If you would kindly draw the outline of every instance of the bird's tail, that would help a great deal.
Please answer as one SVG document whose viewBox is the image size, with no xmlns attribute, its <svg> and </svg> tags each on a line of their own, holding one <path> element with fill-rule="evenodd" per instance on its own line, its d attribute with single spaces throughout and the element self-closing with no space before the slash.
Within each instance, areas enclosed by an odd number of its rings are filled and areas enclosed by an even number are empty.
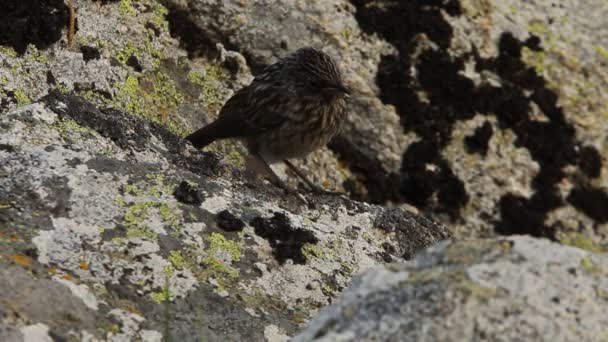
<svg viewBox="0 0 608 342">
<path fill-rule="evenodd" d="M 219 121 L 216 121 L 194 132 L 186 137 L 185 139 L 191 142 L 193 146 L 200 149 L 206 146 L 219 139 L 223 138 L 225 137 L 220 134 L 222 130 L 218 130 L 217 123 Z"/>
</svg>

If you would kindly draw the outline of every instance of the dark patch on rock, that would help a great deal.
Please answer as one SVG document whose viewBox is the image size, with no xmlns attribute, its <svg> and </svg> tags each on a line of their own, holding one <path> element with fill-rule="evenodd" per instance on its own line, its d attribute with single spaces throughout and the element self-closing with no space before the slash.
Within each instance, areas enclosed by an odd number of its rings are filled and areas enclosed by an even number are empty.
<svg viewBox="0 0 608 342">
<path fill-rule="evenodd" d="M 47 70 L 46 75 L 46 80 L 47 84 L 52 85 L 56 85 L 57 82 L 56 79 L 51 70 Z"/>
<path fill-rule="evenodd" d="M 307 259 L 302 250 L 304 244 L 308 243 L 317 244 L 318 240 L 311 231 L 292 227 L 291 223 L 288 217 L 284 213 L 275 212 L 273 217 L 269 219 L 265 219 L 261 217 L 256 217 L 249 223 L 254 229 L 256 234 L 268 240 L 273 250 L 273 254 L 279 263 L 282 264 L 288 259 L 292 259 L 295 264 L 305 264 Z"/>
<path fill-rule="evenodd" d="M 217 226 L 226 231 L 242 231 L 245 225 L 245 223 L 227 210 L 223 210 L 217 214 L 216 219 Z"/>
<path fill-rule="evenodd" d="M 87 62 L 91 60 L 96 60 L 101 58 L 101 56 L 98 48 L 91 46 L 82 46 L 81 45 L 80 50 L 83 56 L 83 59 Z"/>
<path fill-rule="evenodd" d="M 587 186 L 579 186 L 572 189 L 567 199 L 573 206 L 580 210 L 595 221 L 599 223 L 604 223 L 608 222 L 608 194 L 604 191 L 600 189 Z"/>
<path fill-rule="evenodd" d="M 177 166 L 185 168 L 195 173 L 211 176 L 220 174 L 222 170 L 219 154 L 209 152 L 200 152 L 188 157 L 182 152 L 186 149 L 187 142 L 171 132 L 163 125 L 143 119 L 113 108 L 100 109 L 85 99 L 72 93 L 65 94 L 55 90 L 40 100 L 61 117 L 69 117 L 81 125 L 92 129 L 115 142 L 120 147 L 127 150 L 131 149 L 142 150 L 150 148 L 152 135 L 156 137 L 163 142 L 167 149 L 158 151 Z"/>
<path fill-rule="evenodd" d="M 390 233 L 397 233 L 395 238 L 398 242 L 398 249 L 393 254 L 401 254 L 404 259 L 409 260 L 420 250 L 430 246 L 434 244 L 438 241 L 450 238 L 450 234 L 445 227 L 434 223 L 422 216 L 412 214 L 397 208 L 388 209 L 384 208 L 378 213 L 373 225 Z"/>
<path fill-rule="evenodd" d="M 380 258 L 385 262 L 392 262 L 393 260 L 393 256 L 397 251 L 397 249 L 391 244 L 387 242 L 386 242 L 381 245 L 383 251 L 379 253 Z"/>
<path fill-rule="evenodd" d="M 169 234 L 160 234 L 158 237 L 158 242 L 160 247 L 161 255 L 166 258 L 169 257 L 171 251 L 178 251 L 182 250 L 184 246 L 181 240 Z"/>
<path fill-rule="evenodd" d="M 586 146 L 581 148 L 579 156 L 579 162 L 578 164 L 582 171 L 588 176 L 592 178 L 596 178 L 600 176 L 601 172 L 602 162 L 602 158 L 597 149 L 590 146 Z"/>
<path fill-rule="evenodd" d="M 15 147 L 11 145 L 5 144 L 0 144 L 0 151 L 4 151 L 6 152 L 13 153 L 15 151 Z"/>
<path fill-rule="evenodd" d="M 478 153 L 484 157 L 487 153 L 489 145 L 489 141 L 493 135 L 494 131 L 490 122 L 486 121 L 483 125 L 475 129 L 473 135 L 465 137 L 464 141 L 468 152 L 471 153 Z"/>
<path fill-rule="evenodd" d="M 123 228 L 125 227 L 120 226 L 113 229 L 104 229 L 102 233 L 101 232 L 101 237 L 103 241 L 110 241 L 114 239 L 115 238 L 125 238 L 126 236 L 126 229 Z"/>
<path fill-rule="evenodd" d="M 351 0 L 357 9 L 356 17 L 362 29 L 367 33 L 380 35 L 396 47 L 399 53 L 381 57 L 376 80 L 381 92 L 380 97 L 383 102 L 394 105 L 401 116 L 404 130 L 414 132 L 423 139 L 409 146 L 403 157 L 400 179 L 400 192 L 392 191 L 394 175 L 381 174 L 373 176 L 374 182 L 365 185 L 381 190 L 369 193 L 373 202 L 406 201 L 427 209 L 451 214 L 453 219 L 457 219 L 461 208 L 469 201 L 463 182 L 455 176 L 447 162 L 441 158 L 441 153 L 451 141 L 455 122 L 471 119 L 477 113 L 496 115 L 500 129 L 511 129 L 517 137 L 516 146 L 526 148 L 542 168 L 531 184 L 536 193 L 530 200 L 509 193 L 500 201 L 501 219 L 495 226 L 497 230 L 506 233 L 515 230 L 521 233 L 552 237 L 552 228 L 544 225 L 544 219 L 549 212 L 565 203 L 559 194 L 558 183 L 566 176 L 563 171 L 567 165 L 579 166 L 589 177 L 597 177 L 601 168 L 601 159 L 594 147 L 576 148 L 582 144 L 576 139 L 574 127 L 566 120 L 562 108 L 558 106 L 558 96 L 535 70 L 522 61 L 522 49 L 525 47 L 533 51 L 542 51 L 541 40 L 534 36 L 522 42 L 509 33 L 504 33 L 499 39 L 499 55 L 494 58 L 482 58 L 476 52 L 458 57 L 451 56 L 447 50 L 453 35 L 452 28 L 445 18 L 444 13 L 454 16 L 462 14 L 458 1 L 435 0 L 431 1 L 383 1 L 381 5 L 359 0 Z M 503 82 L 500 87 L 488 84 L 477 86 L 462 74 L 466 60 L 475 59 L 477 72 L 490 72 L 499 76 Z M 465 141 L 469 151 L 485 153 L 491 130 L 486 124 Z M 531 117 L 533 104 L 539 107 L 548 120 L 539 122 Z M 414 51 L 425 41 L 426 37 L 439 47 Z M 418 92 L 425 92 L 429 101 L 420 101 Z M 522 216 L 515 208 L 526 209 Z M 413 68 L 417 69 L 415 75 L 409 71 Z M 507 228 L 516 222 L 518 227 Z M 426 165 L 433 165 L 430 171 Z"/>
<path fill-rule="evenodd" d="M 197 26 L 196 22 L 192 20 L 190 11 L 177 7 L 173 2 L 164 2 L 168 10 L 167 21 L 168 19 L 170 32 L 173 37 L 179 37 L 180 46 L 185 49 L 188 53 L 189 58 L 204 56 L 212 59 L 217 57 L 216 42 L 221 42 L 228 50 L 237 50 L 235 46 L 225 39 L 221 33 L 204 30 Z"/>
<path fill-rule="evenodd" d="M 44 49 L 58 41 L 62 35 L 62 31 L 68 21 L 68 9 L 63 0 L 48 0 L 44 1 L 30 0 L 4 0 L 0 2 L 0 45 L 10 46 L 15 49 L 18 53 L 23 54 L 29 44 L 33 44 L 39 49 Z"/>
<path fill-rule="evenodd" d="M 66 177 L 54 177 L 43 182 L 44 189 L 53 194 L 45 199 L 48 212 L 55 217 L 65 217 L 69 211 L 71 206 L 69 202 L 71 194 L 71 189 L 68 185 L 68 181 Z"/>
<path fill-rule="evenodd" d="M 135 164 L 130 162 L 100 156 L 100 157 L 89 159 L 85 164 L 88 168 L 96 171 L 100 173 L 109 173 L 113 174 L 124 175 L 136 173 L 145 174 L 152 172 L 159 172 L 159 165 L 143 162 Z"/>
<path fill-rule="evenodd" d="M 497 224 L 495 229 L 499 234 L 510 235 L 526 234 L 537 237 L 541 237 L 554 238 L 555 233 L 553 229 L 544 225 L 545 216 L 543 208 L 539 208 L 540 205 L 538 197 L 533 196 L 533 198 L 529 199 L 518 196 L 512 194 L 508 194 L 500 199 L 499 206 L 501 214 L 501 221 Z"/>
<path fill-rule="evenodd" d="M 174 190 L 173 195 L 176 199 L 178 201 L 182 203 L 192 205 L 199 206 L 202 202 L 202 197 L 197 188 L 190 183 L 186 181 L 182 181 Z"/>
<path fill-rule="evenodd" d="M 126 64 L 126 65 L 131 67 L 137 72 L 142 72 L 143 68 L 139 60 L 135 55 L 132 55 L 127 59 Z"/>
</svg>

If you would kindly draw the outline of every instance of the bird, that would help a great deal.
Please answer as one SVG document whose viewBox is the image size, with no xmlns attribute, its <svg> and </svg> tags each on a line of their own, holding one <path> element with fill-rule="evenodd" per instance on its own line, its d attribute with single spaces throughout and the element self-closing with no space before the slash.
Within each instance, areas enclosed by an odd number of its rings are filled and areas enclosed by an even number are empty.
<svg viewBox="0 0 608 342">
<path fill-rule="evenodd" d="M 303 158 L 311 152 L 324 146 L 339 132 L 345 121 L 347 114 L 347 99 L 351 93 L 350 88 L 345 85 L 339 65 L 329 55 L 318 49 L 309 47 L 299 49 L 265 68 L 246 86 L 235 92 L 221 109 L 217 119 L 186 137 L 195 148 L 202 148 L 217 140 L 231 138 L 240 139 L 246 147 L 250 155 L 254 157 L 277 185 L 287 191 L 292 191 L 276 174 L 269 165 L 282 161 L 314 191 L 326 192 L 311 181 L 288 160 L 294 158 Z"/>
</svg>

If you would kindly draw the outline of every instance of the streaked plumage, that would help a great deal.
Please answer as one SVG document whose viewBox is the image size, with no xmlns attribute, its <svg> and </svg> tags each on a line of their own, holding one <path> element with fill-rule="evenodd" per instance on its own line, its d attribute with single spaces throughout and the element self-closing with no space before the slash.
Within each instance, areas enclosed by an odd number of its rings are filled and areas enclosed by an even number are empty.
<svg viewBox="0 0 608 342">
<path fill-rule="evenodd" d="M 327 54 L 312 48 L 303 48 L 269 66 L 247 86 L 239 90 L 229 99 L 221 110 L 218 119 L 187 137 L 195 147 L 201 148 L 218 139 L 231 138 L 241 138 L 252 155 L 260 156 L 267 164 L 287 159 L 302 157 L 326 144 L 339 130 L 346 117 L 346 97 L 350 91 L 344 86 L 341 73 L 337 65 Z"/>
</svg>

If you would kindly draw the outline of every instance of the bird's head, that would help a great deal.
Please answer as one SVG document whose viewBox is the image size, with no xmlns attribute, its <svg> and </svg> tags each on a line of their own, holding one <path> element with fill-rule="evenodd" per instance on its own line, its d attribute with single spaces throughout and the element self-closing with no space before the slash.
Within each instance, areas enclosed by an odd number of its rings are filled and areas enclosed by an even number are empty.
<svg viewBox="0 0 608 342">
<path fill-rule="evenodd" d="M 332 100 L 341 99 L 347 97 L 351 94 L 351 90 L 344 84 L 341 72 L 338 66 L 330 56 L 319 50 L 312 48 L 303 48 L 296 51 L 286 59 L 288 60 L 290 76 L 294 81 L 298 95 L 322 97 L 327 100 Z"/>
</svg>

